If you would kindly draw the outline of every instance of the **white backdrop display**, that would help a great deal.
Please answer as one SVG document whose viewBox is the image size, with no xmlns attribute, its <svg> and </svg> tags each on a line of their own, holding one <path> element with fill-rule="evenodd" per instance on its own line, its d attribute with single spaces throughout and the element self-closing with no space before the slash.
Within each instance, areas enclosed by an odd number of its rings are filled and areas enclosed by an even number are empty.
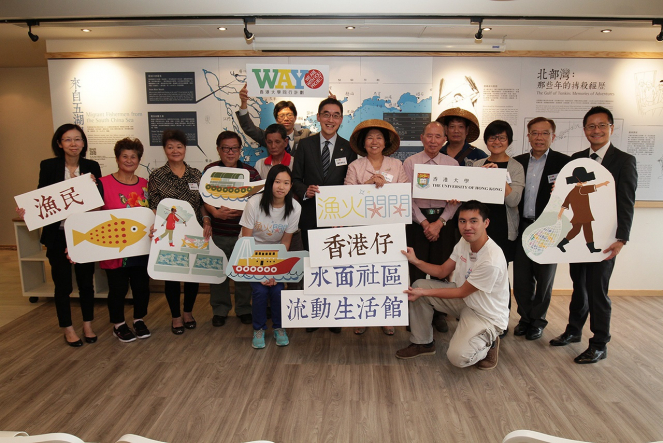
<svg viewBox="0 0 663 443">
<path fill-rule="evenodd" d="M 192 207 L 188 202 L 168 198 L 161 201 L 158 205 L 154 225 L 156 231 L 151 245 L 148 269 L 149 276 L 157 280 L 170 280 L 216 284 L 221 283 L 226 279 L 225 269 L 227 258 L 222 250 L 210 239 L 205 239 L 203 235 L 203 229 L 198 222 Z"/>
<path fill-rule="evenodd" d="M 85 263 L 150 254 L 150 245 L 149 230 L 155 219 L 154 213 L 148 208 L 140 207 L 138 208 L 130 208 L 90 212 L 67 218 L 64 225 L 68 251 L 71 260 L 77 263 Z"/>
<path fill-rule="evenodd" d="M 411 186 L 407 183 L 395 183 L 386 185 L 381 188 L 377 188 L 373 185 L 333 186 L 320 186 L 320 193 L 316 194 L 316 206 L 317 226 L 322 227 L 368 225 L 402 223 L 411 224 L 412 213 Z"/>
<path fill-rule="evenodd" d="M 558 127 L 552 148 L 569 154 L 588 147 L 582 129 L 582 117 L 591 106 L 600 105 L 614 111 L 615 129 L 612 140 L 617 147 L 636 156 L 638 172 L 637 200 L 663 200 L 663 59 L 461 57 L 452 62 L 447 57 L 202 57 L 186 58 L 48 60 L 54 125 L 73 122 L 83 125 L 89 142 L 89 157 L 100 162 L 104 175 L 113 172 L 116 166 L 112 148 L 118 139 L 128 136 L 139 137 L 147 148 L 137 173 L 146 178 L 150 171 L 166 162 L 160 142 L 161 132 L 167 127 L 181 127 L 188 135 L 187 163 L 202 170 L 205 165 L 217 159 L 215 141 L 219 132 L 226 129 L 238 132 L 244 141 L 241 160 L 252 164 L 267 153 L 241 131 L 235 113 L 239 108 L 239 92 L 246 80 L 246 65 L 329 65 L 329 88 L 344 104 L 344 117 L 339 133 L 348 140 L 356 124 L 371 118 L 384 119 L 394 125 L 402 140 L 401 147 L 394 155 L 401 158 L 422 149 L 419 136 L 424 126 L 445 109 L 462 104 L 475 112 L 483 128 L 494 119 L 507 120 L 514 127 L 514 141 L 507 153 L 514 155 L 527 151 L 526 122 L 537 116 L 553 117 Z M 249 99 L 249 112 L 257 126 L 264 128 L 273 122 L 274 103 L 284 96 L 270 96 Z M 319 98 L 296 98 L 292 98 L 298 109 L 297 125 L 319 131 L 316 115 Z M 481 137 L 475 144 L 485 150 Z"/>
<path fill-rule="evenodd" d="M 287 251 L 284 244 L 276 244 L 256 245 L 254 237 L 244 237 L 239 239 L 234 248 L 226 269 L 226 274 L 234 281 L 260 282 L 273 278 L 278 282 L 297 282 L 301 280 L 303 275 L 304 257 L 308 257 L 308 251 Z"/>
<path fill-rule="evenodd" d="M 64 181 L 32 191 L 14 197 L 17 207 L 25 209 L 24 220 L 29 231 L 66 219 L 71 215 L 85 212 L 103 206 L 104 202 L 95 184 L 92 174 L 86 174 L 79 177 Z"/>
<path fill-rule="evenodd" d="M 389 224 L 329 229 L 308 230 L 310 259 L 311 266 L 328 266 L 394 262 L 402 261 L 403 257 L 401 251 L 406 249 L 405 224 Z"/>
<path fill-rule="evenodd" d="M 403 326 L 408 325 L 408 305 L 407 294 L 388 294 L 344 295 L 305 295 L 303 291 L 282 290 L 281 302 L 282 324 L 284 328 L 319 327 L 358 327 L 381 326 Z"/>
<path fill-rule="evenodd" d="M 464 201 L 477 200 L 484 203 L 503 204 L 507 174 L 507 169 L 487 168 L 460 168 L 453 166 L 416 164 L 414 170 L 413 197 L 425 199 L 454 200 Z"/>
<path fill-rule="evenodd" d="M 204 202 L 209 204 L 217 208 L 224 206 L 231 209 L 243 210 L 250 197 L 263 189 L 265 180 L 254 182 L 250 182 L 250 177 L 249 173 L 246 169 L 219 167 L 210 167 L 202 176 L 199 186 L 199 190 Z"/>
<path fill-rule="evenodd" d="M 608 170 L 596 161 L 586 158 L 581 158 L 568 163 L 559 173 L 548 204 L 538 219 L 523 232 L 522 241 L 525 252 L 536 263 L 565 263 L 598 262 L 610 255 L 602 252 L 616 240 L 617 216 L 614 178 Z"/>
</svg>

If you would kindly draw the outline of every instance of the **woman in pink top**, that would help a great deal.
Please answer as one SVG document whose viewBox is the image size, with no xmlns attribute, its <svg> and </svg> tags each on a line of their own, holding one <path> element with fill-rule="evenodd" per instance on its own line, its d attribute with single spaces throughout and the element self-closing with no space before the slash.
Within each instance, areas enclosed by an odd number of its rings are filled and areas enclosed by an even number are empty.
<svg viewBox="0 0 663 443">
<path fill-rule="evenodd" d="M 373 184 L 378 188 L 390 183 L 407 183 L 408 179 L 401 161 L 388 156 L 399 150 L 400 138 L 391 124 L 379 119 L 369 119 L 356 126 L 350 139 L 351 148 L 361 157 L 354 161 L 349 165 L 347 174 L 344 183 L 346 185 Z M 394 334 L 394 326 L 384 326 L 382 331 L 389 336 Z M 354 332 L 359 335 L 366 331 L 366 327 L 357 327 Z"/>
</svg>

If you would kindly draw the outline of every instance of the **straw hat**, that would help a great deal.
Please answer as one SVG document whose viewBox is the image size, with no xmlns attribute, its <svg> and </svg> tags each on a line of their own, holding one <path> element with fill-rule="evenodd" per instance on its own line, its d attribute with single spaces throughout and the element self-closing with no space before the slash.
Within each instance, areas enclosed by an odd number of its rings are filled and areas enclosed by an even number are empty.
<svg viewBox="0 0 663 443">
<path fill-rule="evenodd" d="M 465 119 L 469 122 L 469 131 L 466 140 L 467 143 L 471 143 L 479 138 L 480 132 L 479 123 L 477 117 L 471 112 L 461 108 L 457 107 L 455 108 L 451 108 L 444 111 L 440 114 L 436 120 L 436 121 L 444 125 L 444 117 L 461 117 Z"/>
<path fill-rule="evenodd" d="M 398 150 L 400 146 L 400 138 L 392 125 L 380 119 L 370 119 L 365 121 L 364 121 L 355 127 L 349 141 L 352 149 L 359 155 L 366 156 L 367 152 L 362 145 L 360 148 L 357 144 L 360 133 L 363 129 L 379 128 L 386 129 L 390 135 L 391 146 L 389 148 L 385 148 L 382 153 L 385 156 L 389 156 Z"/>
</svg>

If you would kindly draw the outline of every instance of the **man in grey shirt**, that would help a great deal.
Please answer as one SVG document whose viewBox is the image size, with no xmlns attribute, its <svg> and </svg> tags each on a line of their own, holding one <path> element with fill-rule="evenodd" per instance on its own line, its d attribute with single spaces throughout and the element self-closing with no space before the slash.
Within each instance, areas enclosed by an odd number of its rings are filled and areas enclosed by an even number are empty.
<svg viewBox="0 0 663 443">
<path fill-rule="evenodd" d="M 547 323 L 546 315 L 550 302 L 554 278 L 557 264 L 539 264 L 533 261 L 526 255 L 522 243 L 522 232 L 540 216 L 548 203 L 557 174 L 570 160 L 569 156 L 552 150 L 550 147 L 554 140 L 556 127 L 553 120 L 538 116 L 527 124 L 528 136 L 531 148 L 530 152 L 514 157 L 522 164 L 526 174 L 524 194 L 519 206 L 520 219 L 519 228 L 519 236 L 516 241 L 516 251 L 513 268 L 514 278 L 513 292 L 518 306 L 519 322 L 514 331 L 514 335 L 519 336 L 525 335 L 527 340 L 535 340 L 540 338 Z"/>
</svg>

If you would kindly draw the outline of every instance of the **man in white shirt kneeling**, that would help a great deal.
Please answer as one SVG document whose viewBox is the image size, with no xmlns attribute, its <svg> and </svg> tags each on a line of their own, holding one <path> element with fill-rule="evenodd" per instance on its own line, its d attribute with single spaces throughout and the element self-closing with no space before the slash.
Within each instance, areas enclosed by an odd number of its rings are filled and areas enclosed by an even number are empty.
<svg viewBox="0 0 663 443">
<path fill-rule="evenodd" d="M 429 275 L 441 279 L 452 277 L 452 282 L 422 279 L 416 281 L 408 290 L 411 343 L 408 347 L 397 351 L 396 357 L 403 359 L 436 354 L 431 321 L 435 310 L 446 312 L 452 317 L 459 318 L 458 326 L 450 341 L 447 356 L 454 366 L 461 367 L 476 365 L 480 369 L 492 369 L 497 366 L 499 346 L 499 335 L 507 328 L 509 316 L 509 291 L 507 263 L 501 249 L 487 234 L 486 229 L 489 223 L 488 208 L 475 199 L 462 204 L 459 210 L 459 229 L 463 238 L 457 243 L 450 258 L 441 265 L 430 264 L 418 259 L 411 247 L 403 252 L 411 263 Z"/>
</svg>

